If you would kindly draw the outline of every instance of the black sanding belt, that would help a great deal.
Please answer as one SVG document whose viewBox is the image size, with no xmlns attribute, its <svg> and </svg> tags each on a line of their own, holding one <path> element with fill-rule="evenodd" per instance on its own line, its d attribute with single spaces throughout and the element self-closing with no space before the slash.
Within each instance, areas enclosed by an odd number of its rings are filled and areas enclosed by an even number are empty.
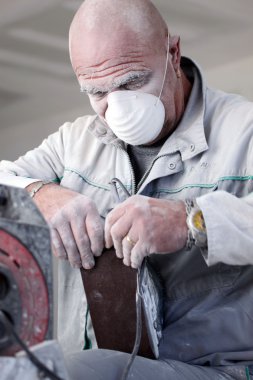
<svg viewBox="0 0 253 380">
<path fill-rule="evenodd" d="M 136 301 L 137 271 L 124 265 L 121 260 L 117 258 L 114 249 L 104 251 L 102 255 L 96 259 L 96 266 L 91 270 L 87 270 L 81 269 L 81 273 L 85 291 L 89 307 L 94 330 L 97 342 L 99 348 L 108 349 L 131 353 L 134 346 L 136 330 Z M 150 345 L 145 324 L 144 312 L 142 315 L 142 335 L 140 347 L 138 355 L 150 358 L 154 358 Z"/>
</svg>

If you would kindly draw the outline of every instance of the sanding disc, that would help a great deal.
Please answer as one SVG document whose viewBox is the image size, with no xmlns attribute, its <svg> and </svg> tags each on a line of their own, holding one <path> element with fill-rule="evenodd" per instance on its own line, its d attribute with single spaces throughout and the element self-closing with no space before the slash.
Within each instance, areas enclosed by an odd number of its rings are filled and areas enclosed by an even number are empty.
<svg viewBox="0 0 253 380">
<path fill-rule="evenodd" d="M 17 332 L 23 341 L 29 346 L 42 342 L 45 338 L 47 332 L 49 320 L 49 305 L 47 288 L 43 274 L 36 260 L 26 247 L 18 240 L 13 236 L 0 228 L 0 310 L 4 311 L 14 325 Z M 8 355 L 12 355 L 20 349 L 12 337 L 4 336 L 3 327 L 0 326 L 0 354 Z"/>
</svg>

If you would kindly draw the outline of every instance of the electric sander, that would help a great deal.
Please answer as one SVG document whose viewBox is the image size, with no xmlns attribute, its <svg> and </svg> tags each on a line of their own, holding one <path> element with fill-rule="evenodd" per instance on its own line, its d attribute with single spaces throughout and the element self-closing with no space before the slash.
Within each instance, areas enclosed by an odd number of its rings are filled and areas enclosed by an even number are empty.
<svg viewBox="0 0 253 380">
<path fill-rule="evenodd" d="M 68 379 L 62 354 L 58 343 L 52 340 L 53 334 L 53 298 L 52 275 L 52 262 L 50 236 L 49 229 L 45 221 L 28 194 L 26 190 L 0 185 L 0 354 L 1 380 L 13 379 L 18 380 L 35 380 L 40 379 L 42 374 L 48 378 L 64 380 Z"/>
</svg>

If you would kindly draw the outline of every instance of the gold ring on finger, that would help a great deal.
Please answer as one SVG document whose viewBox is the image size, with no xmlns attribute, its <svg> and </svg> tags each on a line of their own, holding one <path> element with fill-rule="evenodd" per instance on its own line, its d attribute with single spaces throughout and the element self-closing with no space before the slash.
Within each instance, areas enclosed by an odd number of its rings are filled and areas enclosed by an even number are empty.
<svg viewBox="0 0 253 380">
<path fill-rule="evenodd" d="M 130 235 L 127 235 L 126 238 L 127 241 L 134 247 L 136 244 L 137 243 L 128 236 Z"/>
</svg>

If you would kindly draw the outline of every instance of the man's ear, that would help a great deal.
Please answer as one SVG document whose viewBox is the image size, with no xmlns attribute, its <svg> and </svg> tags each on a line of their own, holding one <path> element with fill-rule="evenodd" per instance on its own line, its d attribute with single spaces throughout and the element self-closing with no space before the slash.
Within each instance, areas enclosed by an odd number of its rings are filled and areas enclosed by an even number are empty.
<svg viewBox="0 0 253 380">
<path fill-rule="evenodd" d="M 177 73 L 180 68 L 181 55 L 180 40 L 180 36 L 171 36 L 169 39 L 169 51 L 172 57 L 171 59 L 175 72 Z"/>
</svg>

